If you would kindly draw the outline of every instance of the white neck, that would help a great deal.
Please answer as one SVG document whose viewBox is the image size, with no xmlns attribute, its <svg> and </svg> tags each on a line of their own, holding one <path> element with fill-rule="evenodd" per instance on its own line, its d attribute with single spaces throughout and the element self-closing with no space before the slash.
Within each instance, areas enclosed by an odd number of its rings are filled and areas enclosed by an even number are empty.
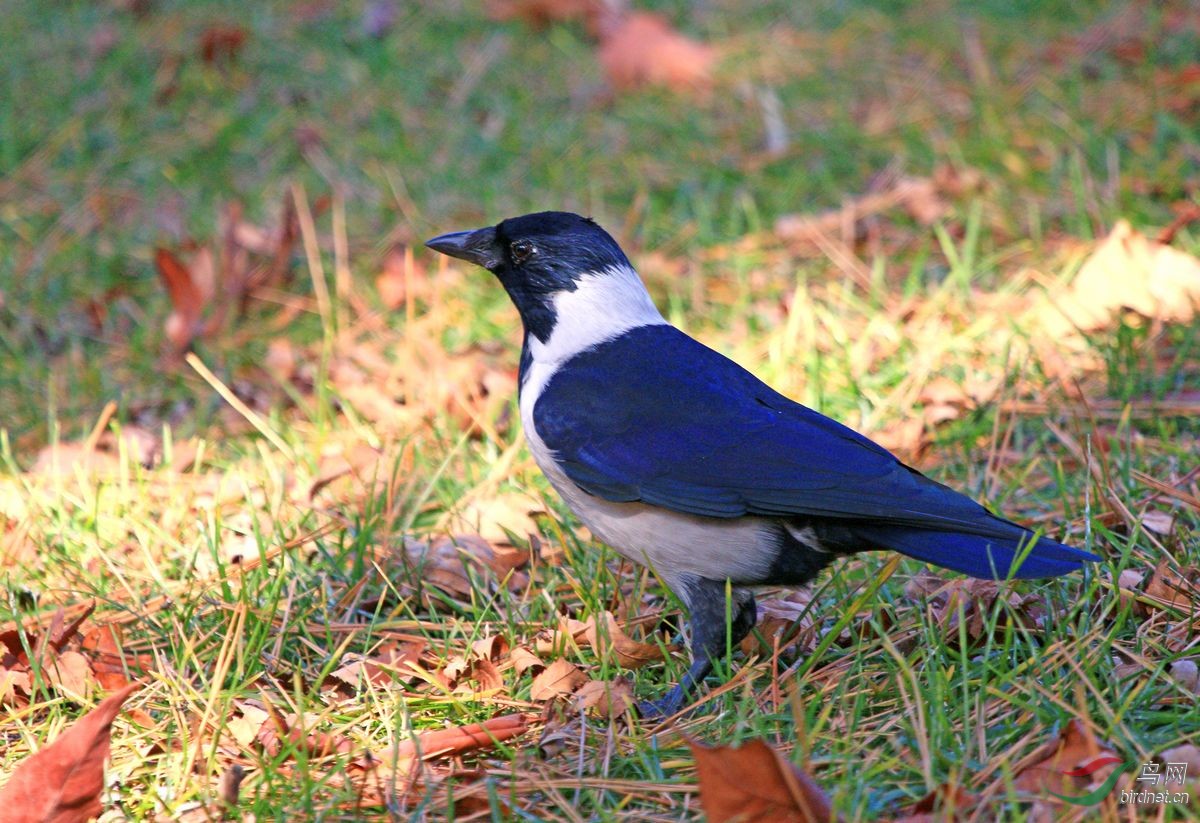
<svg viewBox="0 0 1200 823">
<path fill-rule="evenodd" d="M 533 361 L 541 363 L 560 363 L 594 346 L 616 337 L 628 330 L 640 326 L 666 324 L 665 320 L 652 301 L 637 273 L 630 267 L 622 265 L 587 274 L 579 278 L 574 291 L 564 291 L 554 296 L 555 324 L 548 341 L 544 343 L 531 336 L 529 346 Z"/>
</svg>

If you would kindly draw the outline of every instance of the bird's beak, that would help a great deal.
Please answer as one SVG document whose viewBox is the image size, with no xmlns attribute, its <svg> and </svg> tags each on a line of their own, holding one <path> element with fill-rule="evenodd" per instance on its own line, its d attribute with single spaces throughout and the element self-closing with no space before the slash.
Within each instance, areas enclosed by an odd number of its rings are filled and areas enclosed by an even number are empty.
<svg viewBox="0 0 1200 823">
<path fill-rule="evenodd" d="M 501 257 L 495 241 L 495 227 L 486 227 L 479 229 L 447 233 L 426 241 L 425 246 L 446 255 L 465 260 L 490 270 L 499 264 Z"/>
</svg>

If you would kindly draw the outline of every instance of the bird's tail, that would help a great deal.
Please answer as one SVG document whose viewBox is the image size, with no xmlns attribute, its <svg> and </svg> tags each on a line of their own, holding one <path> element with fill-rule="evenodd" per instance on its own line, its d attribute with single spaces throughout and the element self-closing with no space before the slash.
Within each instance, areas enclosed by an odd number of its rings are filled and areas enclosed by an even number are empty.
<svg viewBox="0 0 1200 823">
<path fill-rule="evenodd" d="M 863 539 L 881 548 L 891 549 L 922 561 L 984 579 L 1037 578 L 1060 576 L 1076 571 L 1086 562 L 1099 561 L 1100 557 L 1035 534 L 1019 526 L 998 521 L 1012 527 L 1012 537 L 982 536 L 958 532 L 942 532 L 915 528 L 871 526 L 856 527 L 855 532 Z"/>
</svg>

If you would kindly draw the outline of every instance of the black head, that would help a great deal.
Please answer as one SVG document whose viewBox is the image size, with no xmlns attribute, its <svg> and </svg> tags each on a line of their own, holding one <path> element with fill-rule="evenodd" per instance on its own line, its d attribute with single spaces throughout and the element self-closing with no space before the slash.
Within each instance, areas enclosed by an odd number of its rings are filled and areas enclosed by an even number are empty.
<svg viewBox="0 0 1200 823">
<path fill-rule="evenodd" d="M 620 266 L 629 267 L 629 261 L 614 239 L 592 219 L 565 212 L 540 212 L 504 220 L 495 226 L 441 235 L 426 242 L 427 246 L 444 254 L 477 264 L 496 275 L 509 294 L 521 315 L 526 330 L 545 343 L 555 323 L 553 295 L 565 291 L 574 291 L 580 277 Z"/>
</svg>

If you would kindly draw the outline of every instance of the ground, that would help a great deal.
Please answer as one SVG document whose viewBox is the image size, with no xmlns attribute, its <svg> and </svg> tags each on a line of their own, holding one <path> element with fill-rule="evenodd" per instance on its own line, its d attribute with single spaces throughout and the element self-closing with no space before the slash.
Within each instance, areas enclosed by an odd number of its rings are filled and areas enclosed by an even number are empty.
<svg viewBox="0 0 1200 823">
<path fill-rule="evenodd" d="M 1200 196 L 1200 19 L 1187 3 L 638 2 L 714 52 L 694 84 L 629 88 L 603 59 L 593 22 L 493 18 L 537 3 L 122 2 L 45 4 L 13 0 L 0 24 L 0 561 L 4 778 L 125 681 L 143 683 L 114 723 L 102 819 L 209 818 L 235 765 L 245 770 L 234 813 L 269 818 L 450 815 L 569 819 L 696 819 L 702 786 L 688 739 L 721 746 L 762 738 L 811 776 L 845 820 L 899 817 L 938 787 L 965 819 L 1096 816 L 1047 792 L 1082 796 L 1113 769 L 1063 783 L 1057 773 L 1112 750 L 1124 763 L 1107 815 L 1146 761 L 1185 757 L 1198 709 L 1200 320 L 1147 284 L 1193 276 L 1200 231 L 1183 221 Z M 668 318 L 790 395 L 875 437 L 937 479 L 1105 559 L 1080 575 L 995 588 L 873 554 L 838 564 L 807 593 L 762 592 L 762 628 L 701 695 L 704 709 L 659 726 L 620 713 L 622 693 L 657 697 L 684 673 L 686 656 L 670 648 L 680 607 L 653 578 L 594 542 L 554 495 L 525 452 L 514 407 L 520 333 L 515 311 L 489 275 L 426 254 L 421 239 L 548 207 L 590 213 L 622 241 Z M 418 732 L 490 721 L 492 735 L 416 766 L 405 766 L 403 744 Z M 1185 820 L 1184 804 L 1146 804 L 1140 815 Z"/>
</svg>

